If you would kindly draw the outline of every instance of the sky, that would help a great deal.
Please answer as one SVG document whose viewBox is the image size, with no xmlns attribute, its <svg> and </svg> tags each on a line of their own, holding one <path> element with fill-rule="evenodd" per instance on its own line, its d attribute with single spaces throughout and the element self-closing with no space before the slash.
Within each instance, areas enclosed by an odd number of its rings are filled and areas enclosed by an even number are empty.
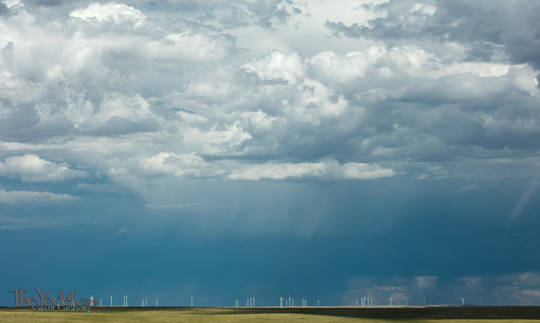
<svg viewBox="0 0 540 323">
<path fill-rule="evenodd" d="M 11 288 L 69 290 L 119 305 L 124 294 L 132 305 L 159 298 L 159 305 L 187 305 L 193 296 L 195 305 L 230 306 L 255 296 L 257 305 L 278 305 L 280 296 L 326 305 L 350 305 L 363 296 L 370 296 L 376 304 L 418 304 L 460 304 L 497 305 L 540 305 L 540 93 L 540 3 L 532 0 L 429 1 L 339 0 L 197 1 L 193 0 L 123 1 L 0 0 L 0 258 L 0 305 L 15 305 Z"/>
</svg>

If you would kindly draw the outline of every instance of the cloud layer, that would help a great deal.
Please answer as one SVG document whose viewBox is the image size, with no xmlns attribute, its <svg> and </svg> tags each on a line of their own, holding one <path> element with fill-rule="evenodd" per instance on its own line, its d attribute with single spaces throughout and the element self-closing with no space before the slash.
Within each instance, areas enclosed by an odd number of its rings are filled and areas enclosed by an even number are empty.
<svg viewBox="0 0 540 323">
<path fill-rule="evenodd" d="M 175 4 L 164 2 L 158 10 L 139 4 L 77 2 L 69 6 L 61 5 L 53 15 L 45 3 L 8 4 L 0 28 L 1 65 L 0 138 L 4 144 L 25 143 L 25 148 L 7 152 L 7 159 L 41 153 L 105 174 L 119 169 L 145 183 L 144 174 L 169 173 L 186 176 L 252 180 L 324 177 L 339 179 L 369 179 L 407 174 L 414 178 L 430 178 L 429 170 L 439 167 L 452 177 L 472 173 L 481 177 L 485 167 L 476 168 L 474 161 L 480 157 L 489 168 L 500 158 L 512 159 L 515 151 L 536 160 L 540 131 L 537 109 L 539 97 L 534 59 L 519 58 L 507 46 L 513 33 L 498 37 L 483 31 L 461 38 L 464 23 L 452 19 L 468 7 L 435 2 L 367 3 L 355 9 L 366 17 L 360 23 L 348 18 L 344 22 L 315 16 L 322 4 L 310 6 L 277 1 L 266 5 L 243 4 L 225 9 L 218 3 L 185 5 L 186 17 L 173 24 L 165 9 Z M 235 28 L 251 25 L 280 34 L 302 21 L 314 21 L 337 37 L 361 38 L 363 42 L 354 51 L 332 48 L 323 42 L 314 54 L 311 48 L 279 48 L 252 54 L 236 46 Z M 48 181 L 82 177 L 80 171 L 58 168 L 47 175 Z M 27 181 L 42 181 L 47 178 L 22 173 L 30 171 L 5 164 L 4 174 L 12 173 Z M 503 3 L 497 3 L 495 12 L 502 15 Z M 202 21 L 193 20 L 203 12 L 209 13 Z M 234 24 L 231 9 L 240 17 Z M 420 33 L 426 39 L 414 41 Z M 165 166 L 165 159 L 177 166 Z M 477 11 L 484 7 L 470 7 Z"/>
</svg>

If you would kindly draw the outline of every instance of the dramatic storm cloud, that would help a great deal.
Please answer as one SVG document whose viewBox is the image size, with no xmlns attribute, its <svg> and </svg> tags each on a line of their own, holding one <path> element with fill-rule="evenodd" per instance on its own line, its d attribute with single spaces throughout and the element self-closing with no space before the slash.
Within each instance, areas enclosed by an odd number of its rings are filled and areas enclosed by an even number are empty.
<svg viewBox="0 0 540 323">
<path fill-rule="evenodd" d="M 162 304 L 184 304 L 190 294 L 206 305 L 231 305 L 234 298 L 255 295 L 263 302 L 275 305 L 280 296 L 318 298 L 330 305 L 348 303 L 361 296 L 371 296 L 383 304 L 391 294 L 396 300 L 423 303 L 429 294 L 440 303 L 466 302 L 488 304 L 531 304 L 540 301 L 540 262 L 532 256 L 540 252 L 540 241 L 533 229 L 538 226 L 540 158 L 540 6 L 535 0 L 489 1 L 280 0 L 264 1 L 125 1 L 0 0 L 0 227 L 3 258 L 12 260 L 0 270 L 4 289 L 67 286 L 95 295 L 161 295 Z M 60 244 L 66 255 L 29 259 L 22 255 L 49 250 Z M 67 263 L 59 273 L 55 263 Z M 12 301 L 2 295 L 0 305 Z M 500 295 L 510 289 L 507 300 Z"/>
</svg>

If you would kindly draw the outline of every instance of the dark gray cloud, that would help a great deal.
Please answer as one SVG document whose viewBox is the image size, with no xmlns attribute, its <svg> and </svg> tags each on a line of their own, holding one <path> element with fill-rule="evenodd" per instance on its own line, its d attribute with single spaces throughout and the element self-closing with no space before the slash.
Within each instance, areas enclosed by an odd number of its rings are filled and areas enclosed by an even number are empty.
<svg viewBox="0 0 540 323">
<path fill-rule="evenodd" d="M 95 128 L 81 131 L 81 135 L 105 136 L 114 136 L 140 132 L 150 132 L 155 131 L 159 129 L 159 125 L 153 121 L 149 120 L 143 120 L 138 122 L 134 122 L 124 118 L 115 116 L 107 120 L 105 124 L 98 126 Z"/>
<path fill-rule="evenodd" d="M 32 0 L 28 1 L 24 1 L 25 5 L 34 6 L 32 5 L 39 6 L 43 6 L 47 7 L 52 6 L 58 6 L 64 3 L 68 2 L 69 1 L 59 0 Z"/>
<path fill-rule="evenodd" d="M 387 12 L 387 16 L 370 20 L 368 26 L 355 23 L 347 24 L 340 21 L 327 21 L 325 25 L 336 34 L 354 38 L 365 37 L 396 43 L 428 40 L 438 42 L 457 41 L 471 47 L 469 53 L 471 60 L 495 58 L 501 50 L 498 46 L 502 46 L 512 62 L 517 64 L 528 63 L 536 68 L 540 68 L 540 62 L 534 53 L 540 50 L 540 24 L 537 19 L 540 9 L 537 2 L 525 0 L 522 1 L 432 1 L 421 2 L 411 1 L 392 1 L 379 5 L 374 5 L 370 9 Z"/>
<path fill-rule="evenodd" d="M 237 27 L 249 25 L 260 25 L 266 28 L 270 28 L 278 24 L 286 23 L 288 18 L 298 11 L 290 10 L 282 4 L 292 4 L 292 1 L 274 0 L 261 2 L 245 1 L 239 1 L 232 4 L 219 1 L 185 1 L 169 0 L 167 1 L 140 3 L 140 7 L 147 7 L 153 11 L 164 11 L 182 12 L 183 19 L 213 24 L 216 23 L 224 28 Z"/>
<path fill-rule="evenodd" d="M 1 4 L 0 2 L 0 16 L 3 15 L 7 15 L 9 12 L 9 10 L 6 5 L 2 2 Z"/>
</svg>

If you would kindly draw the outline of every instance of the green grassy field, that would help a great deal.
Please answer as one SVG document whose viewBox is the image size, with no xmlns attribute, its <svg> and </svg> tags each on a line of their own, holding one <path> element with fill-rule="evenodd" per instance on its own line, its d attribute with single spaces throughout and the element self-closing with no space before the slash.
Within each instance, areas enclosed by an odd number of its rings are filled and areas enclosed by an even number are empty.
<svg viewBox="0 0 540 323">
<path fill-rule="evenodd" d="M 540 320 L 526 319 L 536 316 L 540 311 L 536 308 L 523 308 L 523 311 L 514 309 L 508 310 L 497 308 L 491 311 L 487 308 L 480 308 L 477 312 L 473 308 L 465 309 L 462 314 L 463 318 L 443 318 L 447 316 L 459 316 L 460 314 L 454 310 L 448 311 L 444 309 L 413 309 L 408 308 L 394 309 L 390 308 L 368 309 L 330 308 L 304 309 L 306 308 L 290 309 L 268 308 L 236 309 L 230 308 L 189 308 L 147 309 L 128 308 L 98 309 L 89 313 L 41 312 L 34 312 L 28 309 L 18 309 L 2 308 L 0 312 L 0 322 L 7 322 L 202 322 L 322 322 L 436 322 L 440 323 L 457 322 L 472 322 L 476 323 L 495 322 L 540 322 Z M 513 312 L 518 318 L 512 318 Z"/>
</svg>

